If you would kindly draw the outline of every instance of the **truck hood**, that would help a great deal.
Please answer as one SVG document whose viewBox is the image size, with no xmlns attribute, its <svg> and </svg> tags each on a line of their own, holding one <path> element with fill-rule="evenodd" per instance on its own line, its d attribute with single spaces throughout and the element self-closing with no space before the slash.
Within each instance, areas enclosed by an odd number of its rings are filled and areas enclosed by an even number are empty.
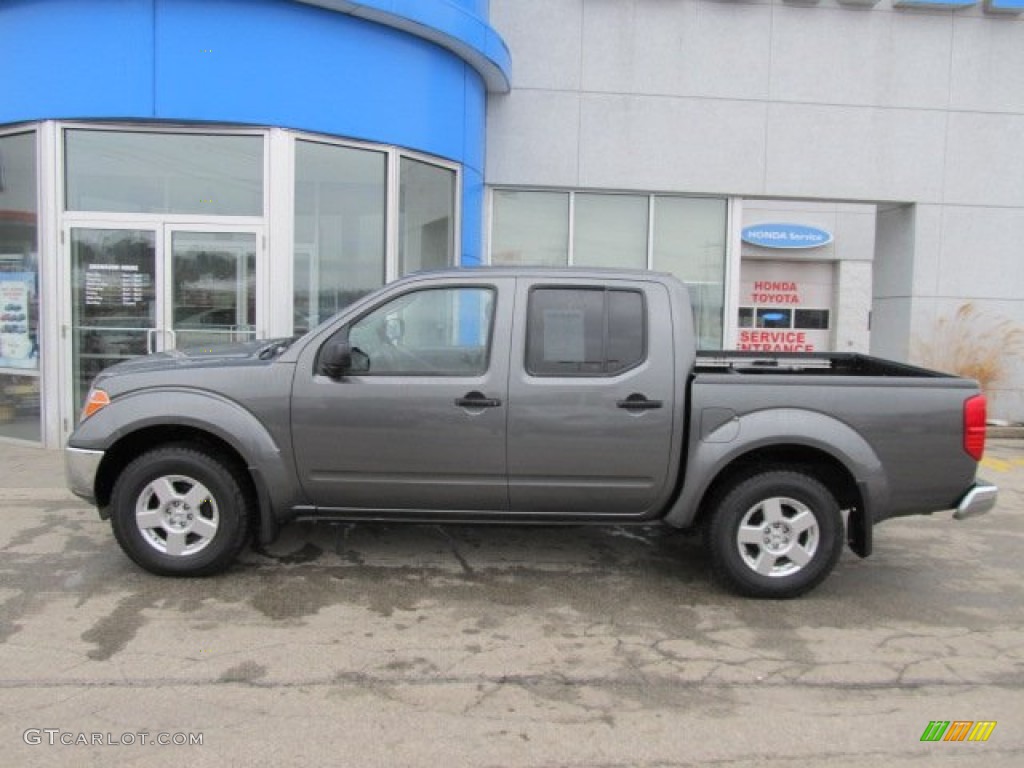
<svg viewBox="0 0 1024 768">
<path fill-rule="evenodd" d="M 293 341 L 292 337 L 276 338 L 221 345 L 201 346 L 152 354 L 124 361 L 104 370 L 94 379 L 96 384 L 115 376 L 126 374 L 141 374 L 162 371 L 177 371 L 194 368 L 215 368 L 263 365 L 273 359 Z"/>
</svg>

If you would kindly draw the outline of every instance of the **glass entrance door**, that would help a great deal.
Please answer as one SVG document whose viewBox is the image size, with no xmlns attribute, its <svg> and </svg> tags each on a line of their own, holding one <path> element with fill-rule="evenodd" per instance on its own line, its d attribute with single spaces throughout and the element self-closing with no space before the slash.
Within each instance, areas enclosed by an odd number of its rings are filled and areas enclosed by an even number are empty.
<svg viewBox="0 0 1024 768">
<path fill-rule="evenodd" d="M 256 268 L 257 234 L 249 231 L 217 232 L 201 232 L 189 230 L 170 230 L 167 234 L 171 265 L 169 285 L 171 307 L 170 342 L 177 348 L 214 345 L 250 340 L 256 337 Z"/>
<path fill-rule="evenodd" d="M 158 335 L 160 310 L 157 289 L 157 231 L 145 229 L 100 229 L 71 227 L 69 236 L 72 294 L 71 309 L 72 411 L 75 421 L 91 382 L 100 371 L 116 363 L 151 351 Z"/>
<path fill-rule="evenodd" d="M 253 339 L 257 336 L 257 282 L 259 229 L 156 223 L 127 229 L 116 226 L 70 226 L 67 232 L 71 271 L 70 353 L 72 377 L 69 395 L 70 409 L 65 424 L 74 425 L 90 383 L 100 371 L 122 360 L 169 349 L 222 344 Z"/>
</svg>

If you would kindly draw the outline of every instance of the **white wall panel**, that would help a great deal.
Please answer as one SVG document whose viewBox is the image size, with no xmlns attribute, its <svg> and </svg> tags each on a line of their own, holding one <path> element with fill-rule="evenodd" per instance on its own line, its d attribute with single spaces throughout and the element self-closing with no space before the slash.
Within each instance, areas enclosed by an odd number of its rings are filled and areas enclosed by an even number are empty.
<svg viewBox="0 0 1024 768">
<path fill-rule="evenodd" d="M 953 109 L 1024 114 L 1024 20 L 980 18 L 957 18 L 954 27 L 951 74 L 951 105 Z"/>
<path fill-rule="evenodd" d="M 685 96 L 713 95 L 719 98 L 763 99 L 767 97 L 770 66 L 770 37 L 764 33 L 771 25 L 772 6 L 710 2 L 652 2 L 648 0 L 599 0 L 585 3 L 583 31 L 583 88 L 588 91 Z"/>
<path fill-rule="evenodd" d="M 946 206 L 944 212 L 940 258 L 935 270 L 938 296 L 964 296 L 993 300 L 1024 300 L 1024 271 L 1016 254 L 1024 254 L 1024 209 L 969 208 Z"/>
<path fill-rule="evenodd" d="M 941 197 L 943 184 L 942 158 L 945 144 L 946 116 L 943 112 L 930 111 L 790 104 L 771 103 L 768 111 L 767 166 L 766 194 L 831 199 L 938 201 Z"/>
<path fill-rule="evenodd" d="M 772 19 L 771 98 L 775 100 L 833 104 L 938 108 L 945 108 L 949 102 L 949 64 L 951 48 L 951 17 L 947 14 L 865 12 L 836 6 L 808 7 L 775 5 Z"/>
<path fill-rule="evenodd" d="M 764 133 L 765 105 L 757 102 L 588 94 L 582 99 L 580 138 L 580 182 L 584 187 L 639 189 L 655 191 L 688 191 L 725 194 L 738 191 L 757 193 L 763 189 Z"/>
<path fill-rule="evenodd" d="M 578 169 L 580 108 L 579 93 L 524 90 L 515 90 L 511 94 L 491 99 L 488 108 L 487 183 L 493 185 L 504 184 L 538 186 L 577 186 L 579 179 Z"/>
<path fill-rule="evenodd" d="M 949 117 L 948 146 L 945 163 L 946 169 L 944 203 L 955 204 L 1024 207 L 1024 115 L 1011 115 L 953 112 Z M 1021 34 L 1021 45 L 1024 46 L 1024 24 L 1020 24 Z"/>
<path fill-rule="evenodd" d="M 491 3 L 491 24 L 500 31 L 512 54 L 512 84 L 514 89 L 535 88 L 562 90 L 574 90 L 580 87 L 581 33 L 584 0 L 508 0 Z"/>
</svg>

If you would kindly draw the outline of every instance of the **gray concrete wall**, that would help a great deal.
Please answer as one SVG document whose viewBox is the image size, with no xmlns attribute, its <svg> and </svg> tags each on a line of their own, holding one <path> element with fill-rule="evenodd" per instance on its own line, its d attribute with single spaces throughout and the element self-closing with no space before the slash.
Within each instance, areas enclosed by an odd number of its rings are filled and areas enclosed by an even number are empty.
<svg viewBox="0 0 1024 768">
<path fill-rule="evenodd" d="M 873 350 L 906 357 L 914 335 L 927 335 L 934 320 L 968 300 L 1024 326 L 1024 270 L 1016 267 L 1024 242 L 1024 18 L 987 15 L 980 5 L 961 11 L 902 10 L 883 0 L 871 9 L 825 0 L 811 5 L 772 1 L 662 0 L 491 0 L 492 20 L 513 51 L 513 90 L 489 99 L 487 184 L 635 190 L 881 203 L 874 279 Z M 996 415 L 1024 420 L 1024 370 L 1011 383 L 994 389 Z"/>
</svg>

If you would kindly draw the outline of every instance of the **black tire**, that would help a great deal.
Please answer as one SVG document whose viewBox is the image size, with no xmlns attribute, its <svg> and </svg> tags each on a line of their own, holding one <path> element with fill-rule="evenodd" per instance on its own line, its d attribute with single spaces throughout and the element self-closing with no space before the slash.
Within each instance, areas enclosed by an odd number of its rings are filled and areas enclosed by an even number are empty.
<svg viewBox="0 0 1024 768">
<path fill-rule="evenodd" d="M 169 576 L 208 576 L 222 571 L 230 566 L 248 541 L 251 526 L 245 487 L 232 466 L 214 454 L 186 444 L 172 444 L 144 453 L 125 467 L 114 485 L 110 502 L 112 530 L 121 548 L 136 564 L 155 574 Z"/>
<path fill-rule="evenodd" d="M 746 477 L 735 486 L 722 492 L 712 503 L 710 521 L 705 530 L 714 576 L 735 592 L 744 596 L 762 598 L 793 598 L 805 593 L 821 583 L 830 573 L 840 557 L 845 539 L 843 522 L 838 503 L 828 489 L 816 479 L 800 471 L 770 470 Z"/>
</svg>

